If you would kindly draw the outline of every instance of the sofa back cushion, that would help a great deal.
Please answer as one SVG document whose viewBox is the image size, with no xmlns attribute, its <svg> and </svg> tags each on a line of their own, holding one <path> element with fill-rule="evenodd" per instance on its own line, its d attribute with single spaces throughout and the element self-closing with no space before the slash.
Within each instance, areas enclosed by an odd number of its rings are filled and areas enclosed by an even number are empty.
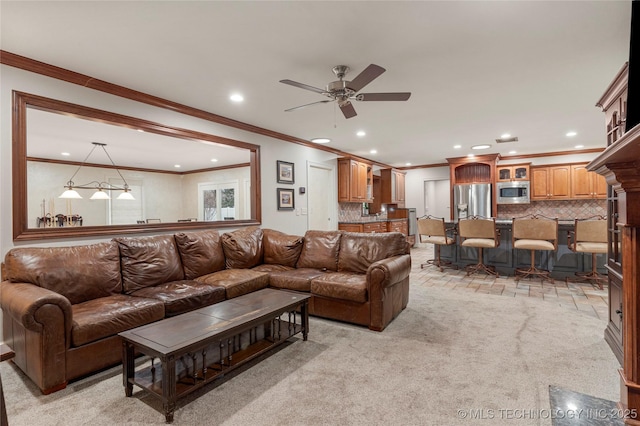
<svg viewBox="0 0 640 426">
<path fill-rule="evenodd" d="M 262 263 L 263 259 L 263 230 L 258 227 L 247 227 L 223 234 L 221 237 L 225 259 L 226 267 L 230 269 L 245 269 L 254 267 Z"/>
<path fill-rule="evenodd" d="M 305 268 L 324 269 L 333 271 L 337 271 L 338 260 L 338 256 L 340 248 L 340 239 L 343 231 L 320 231 L 310 230 L 305 233 L 303 248 L 296 266 L 298 268 Z"/>
<path fill-rule="evenodd" d="M 341 237 L 338 265 L 338 271 L 346 271 L 360 273 L 366 273 L 369 266 L 375 262 L 387 258 L 407 253 L 407 244 L 405 236 L 401 233 L 397 232 L 371 234 L 369 233 L 359 233 L 345 232 Z"/>
<path fill-rule="evenodd" d="M 303 247 L 303 238 L 299 236 L 289 235 L 275 230 L 265 229 L 263 231 L 264 259 L 264 263 L 295 267 Z"/>
<path fill-rule="evenodd" d="M 19 282 L 30 283 L 55 292 L 64 296 L 73 304 L 121 293 L 122 287 L 118 247 L 114 241 L 95 244 L 69 247 L 33 248 L 14 248 L 5 255 L 5 267 L 6 279 L 13 282 Z"/>
<path fill-rule="evenodd" d="M 180 258 L 173 235 L 159 235 L 147 237 L 124 237 L 115 239 L 120 249 L 120 257 L 124 292 L 129 294 L 139 289 L 164 283 L 184 279 L 184 274 Z"/>
<path fill-rule="evenodd" d="M 219 271 L 225 268 L 225 259 L 220 236 L 217 230 L 203 230 L 205 231 L 183 232 L 175 234 L 175 239 L 182 263 L 185 279 L 191 280 L 204 275 Z"/>
</svg>

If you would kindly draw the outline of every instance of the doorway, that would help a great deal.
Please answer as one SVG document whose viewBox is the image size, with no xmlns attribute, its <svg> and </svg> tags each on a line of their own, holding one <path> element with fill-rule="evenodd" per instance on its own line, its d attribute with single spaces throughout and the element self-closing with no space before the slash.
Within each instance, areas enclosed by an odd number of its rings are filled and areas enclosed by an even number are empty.
<svg viewBox="0 0 640 426">
<path fill-rule="evenodd" d="M 327 231 L 337 229 L 337 223 L 335 220 L 335 213 L 336 197 L 334 189 L 336 185 L 334 181 L 334 168 L 325 164 L 308 162 L 307 167 L 308 186 L 307 191 L 308 219 L 308 229 Z"/>
<path fill-rule="evenodd" d="M 441 180 L 430 180 L 424 181 L 424 214 L 439 217 L 443 217 L 447 221 L 451 220 L 450 199 L 450 179 L 443 179 Z"/>
</svg>

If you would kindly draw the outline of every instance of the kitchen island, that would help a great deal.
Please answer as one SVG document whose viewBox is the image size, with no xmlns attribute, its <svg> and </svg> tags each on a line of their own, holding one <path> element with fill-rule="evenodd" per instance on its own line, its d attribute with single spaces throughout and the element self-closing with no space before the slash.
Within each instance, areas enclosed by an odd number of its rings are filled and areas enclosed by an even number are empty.
<svg viewBox="0 0 640 426">
<path fill-rule="evenodd" d="M 554 279 L 564 279 L 568 277 L 575 277 L 574 272 L 591 271 L 591 257 L 590 253 L 575 253 L 568 248 L 568 238 L 569 232 L 574 230 L 574 219 L 559 220 L 557 252 L 545 251 L 536 251 L 536 266 L 549 270 Z M 512 219 L 496 219 L 496 226 L 500 234 L 500 245 L 496 248 L 484 249 L 484 260 L 487 265 L 494 266 L 501 276 L 513 276 L 516 268 L 529 268 L 531 260 L 530 250 L 513 249 L 512 242 Z M 462 269 L 467 265 L 477 263 L 477 249 L 469 247 L 460 247 L 459 240 L 456 234 L 456 244 L 441 247 L 441 258 L 452 263 Z M 597 271 L 606 275 L 605 262 L 605 255 L 597 255 Z M 448 222 L 445 227 L 457 229 L 456 222 Z"/>
</svg>

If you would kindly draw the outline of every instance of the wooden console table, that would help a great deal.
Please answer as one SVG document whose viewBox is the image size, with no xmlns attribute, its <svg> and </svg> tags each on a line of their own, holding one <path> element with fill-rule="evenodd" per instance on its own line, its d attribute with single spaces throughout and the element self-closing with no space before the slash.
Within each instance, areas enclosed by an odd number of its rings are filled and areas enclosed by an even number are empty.
<svg viewBox="0 0 640 426">
<path fill-rule="evenodd" d="M 134 383 L 162 401 L 166 422 L 172 423 L 177 400 L 232 370 L 283 343 L 292 336 L 301 332 L 306 341 L 309 327 L 308 314 L 308 294 L 284 290 L 265 289 L 190 312 L 133 329 L 119 334 L 123 340 L 123 381 L 126 396 L 131 397 Z M 134 362 L 136 352 L 152 357 L 150 365 L 136 370 Z M 160 368 L 156 369 L 155 358 L 159 359 Z"/>
</svg>

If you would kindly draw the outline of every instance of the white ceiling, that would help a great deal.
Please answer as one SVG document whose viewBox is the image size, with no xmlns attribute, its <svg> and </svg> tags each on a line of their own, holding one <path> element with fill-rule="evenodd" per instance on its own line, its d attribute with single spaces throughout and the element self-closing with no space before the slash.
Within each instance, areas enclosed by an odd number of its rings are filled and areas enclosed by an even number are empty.
<svg viewBox="0 0 640 426">
<path fill-rule="evenodd" d="M 0 46 L 4 50 L 244 122 L 304 139 L 330 137 L 334 148 L 396 166 L 442 163 L 446 158 L 468 155 L 473 144 L 490 143 L 492 148 L 476 153 L 524 154 L 570 150 L 578 143 L 588 148 L 604 147 L 604 115 L 594 105 L 628 57 L 631 1 L 472 1 L 423 2 L 303 1 L 277 2 L 266 1 L 66 2 L 0 2 Z M 351 66 L 350 80 L 372 62 L 388 70 L 360 92 L 411 91 L 412 95 L 408 102 L 355 102 L 357 117 L 346 120 L 334 103 L 321 104 L 291 112 L 284 109 L 325 99 L 319 94 L 278 83 L 283 78 L 322 88 L 335 78 L 330 68 L 339 64 Z M 519 142 L 496 145 L 494 140 L 504 133 L 519 137 Z M 229 94 L 240 91 L 246 100 L 240 104 L 229 102 Z M 571 139 L 564 136 L 571 129 L 579 134 Z M 363 139 L 354 135 L 359 129 L 368 133 Z"/>
</svg>

